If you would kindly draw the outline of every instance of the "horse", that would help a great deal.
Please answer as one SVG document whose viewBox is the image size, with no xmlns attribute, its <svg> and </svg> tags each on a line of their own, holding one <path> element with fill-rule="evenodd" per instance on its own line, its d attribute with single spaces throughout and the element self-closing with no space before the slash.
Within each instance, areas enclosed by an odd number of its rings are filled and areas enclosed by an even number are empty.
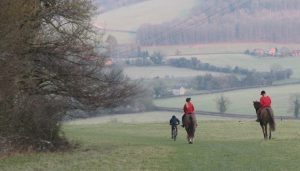
<svg viewBox="0 0 300 171">
<path fill-rule="evenodd" d="M 270 107 L 266 107 L 261 110 L 259 119 L 261 128 L 262 128 L 263 136 L 264 134 L 264 139 L 267 139 L 268 137 L 267 126 L 269 123 L 269 139 L 271 139 L 271 131 L 275 131 L 275 122 L 273 116 L 273 112 L 271 108 Z M 257 112 L 261 106 L 260 102 L 256 101 L 253 101 L 253 104 L 256 111 Z"/>
<path fill-rule="evenodd" d="M 189 144 L 193 144 L 193 142 L 195 131 L 196 126 L 194 120 L 192 120 L 196 118 L 193 118 L 192 114 L 186 114 L 183 120 L 183 124 L 187 133 L 187 139 L 189 143 Z"/>
</svg>

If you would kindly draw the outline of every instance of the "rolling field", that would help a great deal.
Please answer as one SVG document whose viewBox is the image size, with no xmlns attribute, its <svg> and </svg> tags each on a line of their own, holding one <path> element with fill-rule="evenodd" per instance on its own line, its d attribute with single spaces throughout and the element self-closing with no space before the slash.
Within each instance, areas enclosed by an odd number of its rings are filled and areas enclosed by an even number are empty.
<svg viewBox="0 0 300 171">
<path fill-rule="evenodd" d="M 219 55 L 202 55 L 198 56 L 196 55 L 194 56 L 203 62 L 211 64 L 217 66 L 229 66 L 233 67 L 237 66 L 251 70 L 262 71 L 270 71 L 271 67 L 275 66 L 279 66 L 283 68 L 283 69 L 287 69 L 289 68 L 293 70 L 293 75 L 290 77 L 296 79 L 294 78 L 300 79 L 300 57 L 289 57 L 283 58 L 261 57 L 253 57 L 248 55 L 240 54 L 225 54 Z"/>
<path fill-rule="evenodd" d="M 203 62 L 208 63 L 212 65 L 223 67 L 227 67 L 228 66 L 233 67 L 237 66 L 251 70 L 262 71 L 270 71 L 271 67 L 275 66 L 279 66 L 285 69 L 289 68 L 293 70 L 293 74 L 290 78 L 300 80 L 300 57 L 287 57 L 283 58 L 263 57 L 255 57 L 243 54 L 246 49 L 250 49 L 259 48 L 267 49 L 273 47 L 287 47 L 291 49 L 299 49 L 299 44 L 285 44 L 263 43 L 223 43 L 215 44 L 190 45 L 182 46 L 164 46 L 144 47 L 144 50 L 148 50 L 150 53 L 155 52 L 160 52 L 165 55 L 167 59 L 183 57 L 188 58 L 195 57 Z M 178 49 L 183 55 L 173 56 Z M 187 54 L 195 54 L 193 55 L 185 55 Z M 221 53 L 219 54 L 212 54 L 214 53 Z M 239 54 L 233 54 L 235 53 L 241 53 Z"/>
<path fill-rule="evenodd" d="M 255 57 L 243 54 L 208 54 L 211 53 L 243 53 L 247 49 L 262 48 L 267 49 L 271 47 L 287 47 L 293 49 L 299 49 L 299 45 L 295 44 L 269 44 L 259 43 L 231 44 L 215 44 L 187 46 L 183 46 L 173 47 L 161 49 L 163 54 L 170 54 L 175 51 L 176 48 L 181 50 L 183 54 L 204 54 L 202 55 L 178 55 L 180 56 L 166 55 L 170 58 L 187 57 L 185 58 L 195 57 L 203 62 L 208 63 L 212 65 L 224 67 L 228 66 L 233 67 L 237 66 L 251 70 L 264 71 L 270 71 L 271 67 L 276 66 L 274 65 L 280 66 L 284 69 L 291 68 L 293 71 L 292 79 L 300 79 L 300 57 L 287 57 L 283 58 L 263 57 Z M 158 47 L 153 47 L 149 49 L 155 51 L 160 51 Z"/>
<path fill-rule="evenodd" d="M 196 134 L 195 143 L 191 145 L 186 143 L 184 130 L 180 127 L 177 141 L 175 142 L 170 139 L 170 129 L 168 123 L 145 123 L 127 124 L 118 122 L 107 124 L 68 124 L 64 126 L 64 130 L 68 138 L 73 141 L 80 143 L 79 147 L 70 152 L 45 153 L 31 154 L 21 154 L 0 159 L 0 168 L 4 171 L 14 171 L 18 170 L 27 171 L 37 170 L 50 171 L 94 171 L 98 170 L 105 171 L 124 171 L 157 170 L 161 171 L 202 170 L 208 171 L 221 170 L 258 170 L 265 171 L 294 170 L 299 168 L 300 148 L 299 139 L 300 141 L 300 121 L 277 121 L 277 130 L 273 134 L 273 139 L 269 141 L 263 140 L 261 131 L 257 123 L 253 121 L 203 121 L 199 120 L 199 124 Z"/>
<path fill-rule="evenodd" d="M 259 88 L 248 89 L 232 91 L 221 93 L 209 94 L 196 96 L 192 96 L 192 100 L 195 106 L 196 110 L 200 110 L 207 111 L 217 112 L 216 105 L 216 100 L 222 93 L 226 97 L 228 97 L 231 103 L 229 104 L 227 113 L 251 114 L 255 115 L 255 111 L 253 107 L 252 101 L 259 100 L 260 96 L 259 94 L 262 89 L 266 90 L 267 94 L 271 96 L 272 100 L 272 107 L 276 116 L 293 116 L 293 112 L 291 110 L 291 105 L 290 96 L 296 93 L 300 93 L 300 84 L 295 85 L 291 85 L 271 87 Z M 159 99 L 154 101 L 154 104 L 158 106 L 167 107 L 179 108 L 181 109 L 185 101 L 185 97 L 178 97 L 174 98 Z"/>
</svg>

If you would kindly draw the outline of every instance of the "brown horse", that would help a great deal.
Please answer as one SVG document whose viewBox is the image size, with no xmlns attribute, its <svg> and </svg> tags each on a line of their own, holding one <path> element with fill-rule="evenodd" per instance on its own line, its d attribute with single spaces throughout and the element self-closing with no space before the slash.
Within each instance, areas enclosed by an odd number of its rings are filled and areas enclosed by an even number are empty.
<svg viewBox="0 0 300 171">
<path fill-rule="evenodd" d="M 192 114 L 186 114 L 186 115 L 183 120 L 183 124 L 186 130 L 187 134 L 187 139 L 189 143 L 189 144 L 193 144 L 193 141 L 195 132 L 196 124 L 195 126 L 195 122 L 196 121 L 192 120 L 196 118 L 193 118 Z"/>
<path fill-rule="evenodd" d="M 272 110 L 270 107 L 265 107 L 267 108 L 263 108 L 260 113 L 260 118 L 259 116 L 260 123 L 264 137 L 264 139 L 267 139 L 268 137 L 267 126 L 269 123 L 269 139 L 271 139 L 271 131 L 275 131 L 275 123 L 273 115 L 273 111 Z M 260 102 L 256 101 L 254 101 L 253 104 L 256 111 L 257 112 L 261 106 Z"/>
</svg>

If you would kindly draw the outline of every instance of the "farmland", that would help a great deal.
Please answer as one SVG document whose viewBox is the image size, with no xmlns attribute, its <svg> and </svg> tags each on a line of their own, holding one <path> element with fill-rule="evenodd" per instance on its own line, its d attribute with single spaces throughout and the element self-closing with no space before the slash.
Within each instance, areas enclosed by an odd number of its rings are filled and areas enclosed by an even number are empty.
<svg viewBox="0 0 300 171">
<path fill-rule="evenodd" d="M 289 68 L 293 70 L 293 74 L 290 78 L 300 78 L 300 58 L 298 57 L 275 58 L 269 57 L 260 58 L 256 57 L 252 57 L 247 55 L 241 54 L 225 54 L 221 55 L 207 55 L 193 56 L 204 62 L 217 66 L 228 66 L 233 67 L 237 66 L 251 70 L 262 71 L 270 71 L 270 70 L 273 66 L 277 66 L 281 67 L 285 69 Z"/>
<path fill-rule="evenodd" d="M 192 99 L 195 106 L 196 110 L 212 111 L 217 112 L 216 103 L 216 99 L 222 95 L 229 98 L 230 102 L 229 106 L 228 113 L 251 114 L 255 114 L 254 107 L 253 109 L 252 101 L 259 100 L 260 96 L 259 94 L 262 89 L 266 90 L 267 94 L 271 95 L 272 101 L 272 106 L 276 116 L 292 116 L 292 112 L 291 107 L 292 101 L 290 101 L 290 96 L 293 94 L 300 93 L 300 83 L 295 85 L 289 85 L 272 87 L 256 88 L 240 90 L 224 92 L 222 93 L 218 93 L 192 96 Z M 159 106 L 168 107 L 182 108 L 185 101 L 185 97 L 174 97 L 176 98 L 171 98 L 155 100 L 155 104 Z"/>
<path fill-rule="evenodd" d="M 243 54 L 246 49 L 262 48 L 267 49 L 273 47 L 287 47 L 291 49 L 298 49 L 299 45 L 297 44 L 285 44 L 263 43 L 221 43 L 219 44 L 210 44 L 178 46 L 162 46 L 144 47 L 143 50 L 147 50 L 149 53 L 158 52 L 164 55 L 166 59 L 177 58 L 183 57 L 188 58 L 194 57 L 198 59 L 202 62 L 221 67 L 228 67 L 226 66 L 234 67 L 239 66 L 237 67 L 245 68 L 250 70 L 263 71 L 270 71 L 271 68 L 276 66 L 281 67 L 284 69 L 291 68 L 293 71 L 292 79 L 299 79 L 300 77 L 300 57 L 286 57 L 282 58 L 268 57 L 255 57 Z M 133 76 L 135 74 L 140 75 L 137 77 L 153 77 L 158 76 L 163 77 L 167 75 L 172 75 L 169 73 L 174 73 L 174 77 L 177 77 L 175 73 L 179 73 L 178 77 L 187 76 L 191 76 L 199 75 L 196 73 L 202 73 L 198 71 L 194 71 L 186 69 L 181 69 L 169 67 L 164 67 L 163 66 L 150 68 L 148 67 L 135 67 L 125 68 L 125 72 L 127 72 L 129 76 Z M 182 55 L 174 55 L 178 49 Z M 142 71 L 146 71 L 144 75 Z M 163 75 L 159 75 L 159 73 Z"/>
<path fill-rule="evenodd" d="M 213 121 L 209 120 L 203 121 L 199 120 L 199 126 L 196 132 L 196 139 L 194 144 L 190 145 L 186 143 L 184 130 L 179 127 L 179 135 L 176 143 L 170 139 L 169 125 L 165 122 L 161 123 L 138 123 L 132 124 L 117 122 L 85 124 L 68 124 L 63 127 L 67 138 L 81 145 L 71 152 L 19 154 L 1 159 L 0 166 L 2 170 L 9 171 L 21 170 L 28 171 L 34 170 L 55 171 L 62 170 L 71 171 L 115 170 L 188 170 L 262 170 L 266 171 L 283 170 L 293 170 L 299 167 L 300 147 L 298 143 L 300 139 L 299 128 L 299 121 L 277 121 L 277 130 L 273 134 L 273 139 L 269 141 L 264 141 L 258 124 L 252 121 L 237 121 L 239 120 Z"/>
<path fill-rule="evenodd" d="M 293 74 L 290 79 L 277 82 L 274 82 L 274 85 L 299 82 L 300 78 L 300 57 L 294 57 L 277 58 L 271 57 L 255 57 L 242 54 L 234 54 L 237 53 L 242 53 L 242 51 L 248 48 L 262 47 L 267 48 L 275 46 L 279 47 L 284 46 L 296 49 L 298 45 L 296 44 L 280 44 L 256 43 L 246 43 L 244 44 L 214 44 L 199 46 L 168 46 L 160 52 L 164 54 L 169 54 L 178 48 L 182 50 L 182 53 L 199 53 L 201 49 L 203 53 L 209 53 L 207 54 L 198 55 L 166 56 L 167 59 L 173 58 L 186 57 L 186 58 L 195 57 L 201 60 L 201 62 L 205 62 L 217 66 L 224 67 L 229 66 L 233 67 L 237 66 L 242 68 L 246 68 L 250 70 L 263 71 L 269 71 L 274 67 L 286 69 L 289 68 L 293 70 Z M 216 105 L 216 99 L 222 94 L 230 99 L 231 102 L 229 106 L 228 113 L 254 114 L 254 109 L 252 105 L 252 101 L 259 100 L 259 93 L 263 88 L 272 98 L 275 115 L 280 116 L 292 116 L 293 114 L 290 96 L 296 93 L 300 93 L 300 87 L 298 83 L 297 85 L 288 85 L 272 87 L 264 87 L 245 90 L 241 90 L 221 93 L 210 94 L 198 96 L 192 96 L 194 102 L 197 110 L 212 111 L 217 112 Z M 189 77 L 203 74 L 204 72 L 196 71 L 188 69 L 168 67 L 161 66 L 159 67 L 131 67 L 124 71 L 131 77 L 134 78 L 146 78 L 158 76 L 162 78 L 169 76 L 169 78 L 176 77 Z M 157 106 L 181 108 L 184 102 L 184 97 L 179 97 L 177 98 L 172 98 L 157 100 L 154 101 Z M 153 51 L 159 50 L 159 47 L 151 47 Z M 214 52 L 219 53 L 226 53 L 224 54 L 210 54 Z M 233 54 L 225 54 L 231 52 Z"/>
</svg>

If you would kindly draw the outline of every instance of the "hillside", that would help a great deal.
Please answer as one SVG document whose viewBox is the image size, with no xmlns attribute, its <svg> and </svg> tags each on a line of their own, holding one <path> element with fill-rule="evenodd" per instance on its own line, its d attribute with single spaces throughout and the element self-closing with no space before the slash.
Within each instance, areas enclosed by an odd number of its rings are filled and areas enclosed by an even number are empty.
<svg viewBox="0 0 300 171">
<path fill-rule="evenodd" d="M 114 35 L 117 39 L 119 43 L 130 43 L 135 42 L 135 34 L 124 32 L 119 31 L 135 31 L 144 24 L 160 24 L 172 20 L 176 18 L 181 18 L 187 15 L 189 10 L 196 5 L 196 0 L 184 0 L 184 4 L 182 0 L 163 0 L 165 1 L 157 0 L 149 0 L 144 2 L 134 4 L 109 11 L 100 15 L 94 17 L 92 22 L 98 27 L 106 30 L 106 33 L 109 34 Z M 112 31 L 110 30 L 120 30 L 118 31 Z"/>
<path fill-rule="evenodd" d="M 179 126 L 179 133 L 178 138 L 175 142 L 170 139 L 170 127 L 166 120 L 162 123 L 123 124 L 117 120 L 107 124 L 77 125 L 65 125 L 64 130 L 67 138 L 77 143 L 76 148 L 70 151 L 58 152 L 53 152 L 17 154 L 1 159 L 0 166 L 1 170 L 10 171 L 15 171 L 19 170 L 26 171 L 38 170 L 49 171 L 137 171 L 145 170 L 150 171 L 179 171 L 186 170 L 190 171 L 195 170 L 211 171 L 220 170 L 249 170 L 262 171 L 295 170 L 299 167 L 298 160 L 300 158 L 299 131 L 299 121 L 277 121 L 276 131 L 272 133 L 273 139 L 264 141 L 259 124 L 253 121 L 203 121 L 200 116 L 194 144 L 187 144 L 185 130 Z"/>
<path fill-rule="evenodd" d="M 244 1 L 236 0 L 227 1 L 213 0 L 208 1 L 201 1 L 193 9 L 188 17 L 183 19 L 178 19 L 157 25 L 145 25 L 139 28 L 137 35 L 137 40 L 140 45 L 162 45 L 187 44 L 221 42 L 235 42 L 239 41 L 248 42 L 258 42 L 295 43 L 299 43 L 300 37 L 299 33 L 300 25 L 300 1 L 294 0 L 285 1 L 281 0 L 242 0 Z"/>
</svg>

